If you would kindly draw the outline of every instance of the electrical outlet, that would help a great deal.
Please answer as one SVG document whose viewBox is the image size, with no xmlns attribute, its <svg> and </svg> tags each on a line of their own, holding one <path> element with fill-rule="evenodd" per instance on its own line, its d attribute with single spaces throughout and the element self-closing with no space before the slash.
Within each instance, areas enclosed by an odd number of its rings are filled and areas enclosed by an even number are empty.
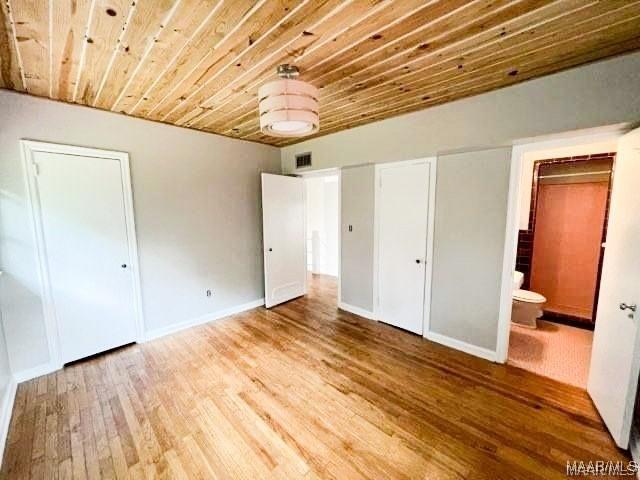
<svg viewBox="0 0 640 480">
<path fill-rule="evenodd" d="M 212 295 L 212 291 L 209 289 L 206 290 L 206 295 L 207 297 L 211 297 Z"/>
</svg>

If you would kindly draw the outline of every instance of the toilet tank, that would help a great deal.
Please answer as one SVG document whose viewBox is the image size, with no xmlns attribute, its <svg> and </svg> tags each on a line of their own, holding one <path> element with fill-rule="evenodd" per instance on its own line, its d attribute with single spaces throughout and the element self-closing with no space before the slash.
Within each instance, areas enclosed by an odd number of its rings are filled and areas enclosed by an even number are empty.
<svg viewBox="0 0 640 480">
<path fill-rule="evenodd" d="M 514 271 L 513 276 L 513 288 L 514 290 L 519 289 L 521 288 L 524 280 L 524 275 L 523 273 L 518 271 Z"/>
</svg>

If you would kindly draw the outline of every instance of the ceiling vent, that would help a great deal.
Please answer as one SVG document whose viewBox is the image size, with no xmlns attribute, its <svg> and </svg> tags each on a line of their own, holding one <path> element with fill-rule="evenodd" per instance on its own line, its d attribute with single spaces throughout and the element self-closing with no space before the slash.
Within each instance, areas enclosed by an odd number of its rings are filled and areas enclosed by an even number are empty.
<svg viewBox="0 0 640 480">
<path fill-rule="evenodd" d="M 296 165 L 296 169 L 306 168 L 312 166 L 312 157 L 311 152 L 307 152 L 305 153 L 297 154 L 295 155 Z"/>
</svg>

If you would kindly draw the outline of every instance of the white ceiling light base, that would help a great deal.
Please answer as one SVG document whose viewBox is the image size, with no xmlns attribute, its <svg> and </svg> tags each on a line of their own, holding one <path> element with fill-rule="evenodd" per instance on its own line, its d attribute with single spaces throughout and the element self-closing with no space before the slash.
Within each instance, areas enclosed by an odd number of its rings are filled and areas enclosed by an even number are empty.
<svg viewBox="0 0 640 480">
<path fill-rule="evenodd" d="M 285 137 L 296 137 L 309 135 L 315 133 L 319 130 L 319 119 L 318 90 L 311 84 L 298 80 L 293 79 L 298 73 L 297 68 L 287 65 L 282 65 L 277 69 L 281 79 L 266 84 L 259 88 L 260 127 L 262 132 L 270 136 Z"/>
</svg>

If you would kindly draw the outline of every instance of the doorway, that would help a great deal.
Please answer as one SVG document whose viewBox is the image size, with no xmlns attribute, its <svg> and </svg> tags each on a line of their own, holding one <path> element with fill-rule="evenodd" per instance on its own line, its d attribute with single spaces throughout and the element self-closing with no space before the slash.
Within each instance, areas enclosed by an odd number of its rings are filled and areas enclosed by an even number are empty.
<svg viewBox="0 0 640 480">
<path fill-rule="evenodd" d="M 616 144 L 612 141 L 529 152 L 523 162 L 520 185 L 530 196 L 520 204 L 520 223 L 517 235 L 517 253 L 513 284 L 513 314 L 511 321 L 507 363 L 562 382 L 586 389 L 589 369 L 599 283 L 601 271 Z"/>
<path fill-rule="evenodd" d="M 326 170 L 294 176 L 262 173 L 263 242 L 265 286 L 265 306 L 270 308 L 298 297 L 316 293 L 314 289 L 321 288 L 325 294 L 332 292 L 338 304 L 339 294 L 339 243 L 340 174 L 338 169 Z"/>
<path fill-rule="evenodd" d="M 340 226 L 340 175 L 338 170 L 329 170 L 308 174 L 303 176 L 305 187 L 306 235 L 306 242 L 307 274 L 309 281 L 310 290 L 321 289 L 338 303 L 339 276 Z"/>
<path fill-rule="evenodd" d="M 640 198 L 637 194 L 636 180 L 640 172 L 640 129 L 629 130 L 620 125 L 584 131 L 572 137 L 564 136 L 517 145 L 512 149 L 510 188 L 509 195 L 498 334 L 497 361 L 514 364 L 513 352 L 519 349 L 514 343 L 514 321 L 523 320 L 523 312 L 535 321 L 543 315 L 547 298 L 535 292 L 521 290 L 523 276 L 515 269 L 519 229 L 526 229 L 529 221 L 533 169 L 526 168 L 538 159 L 562 158 L 606 152 L 610 157 L 615 153 L 610 192 L 610 212 L 606 221 L 606 238 L 596 302 L 597 314 L 594 330 L 576 329 L 590 335 L 588 361 L 582 361 L 585 372 L 579 384 L 575 380 L 575 376 L 557 380 L 576 385 L 589 395 L 617 445 L 623 448 L 628 448 L 640 367 L 640 330 L 637 323 L 637 313 L 640 294 L 638 287 L 638 244 L 640 240 Z M 545 352 L 560 351 L 551 347 L 553 342 L 536 339 L 534 355 L 544 363 Z M 557 340 L 563 338 L 557 332 L 571 327 L 555 322 L 548 322 L 555 327 L 549 334 Z M 515 301 L 529 298 L 529 306 L 524 309 Z M 559 342 L 565 350 L 571 342 Z M 551 377 L 550 371 L 535 373 Z M 556 242 L 560 244 L 561 238 L 556 236 Z M 562 365 L 565 372 L 571 370 Z"/>
<path fill-rule="evenodd" d="M 129 173 L 128 154 L 29 141 L 22 141 L 23 155 L 29 190 L 40 272 L 42 277 L 46 327 L 53 367 L 59 368 L 67 363 L 142 339 L 142 321 L 136 241 Z"/>
</svg>

